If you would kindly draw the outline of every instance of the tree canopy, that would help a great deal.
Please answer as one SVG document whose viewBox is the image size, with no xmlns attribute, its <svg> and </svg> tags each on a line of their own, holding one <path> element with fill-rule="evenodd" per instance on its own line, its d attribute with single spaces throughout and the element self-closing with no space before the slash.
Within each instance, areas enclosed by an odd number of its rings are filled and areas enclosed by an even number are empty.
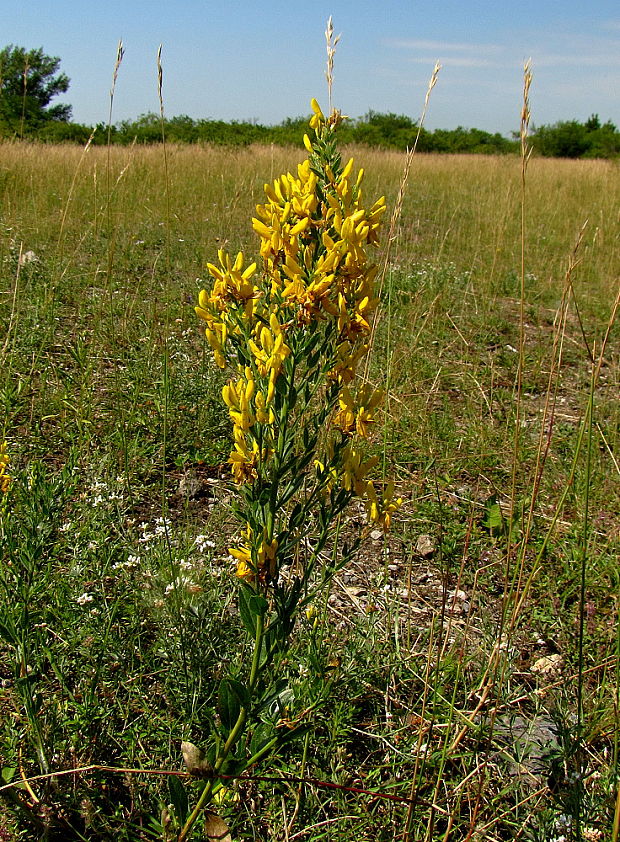
<svg viewBox="0 0 620 842">
<path fill-rule="evenodd" d="M 600 157 L 611 158 L 620 155 L 620 134 L 616 126 L 610 121 L 602 124 L 598 115 L 593 113 L 585 123 L 581 123 L 576 120 L 561 121 L 554 124 L 541 126 L 533 132 L 532 142 L 535 151 L 546 157 L 587 158 Z"/>
<path fill-rule="evenodd" d="M 10 45 L 0 50 L 0 134 L 23 136 L 37 131 L 47 123 L 53 121 L 68 122 L 71 117 L 71 106 L 67 104 L 50 105 L 51 101 L 58 95 L 68 91 L 70 81 L 67 75 L 59 72 L 60 58 L 46 55 L 41 48 L 28 50 L 24 48 Z"/>
</svg>

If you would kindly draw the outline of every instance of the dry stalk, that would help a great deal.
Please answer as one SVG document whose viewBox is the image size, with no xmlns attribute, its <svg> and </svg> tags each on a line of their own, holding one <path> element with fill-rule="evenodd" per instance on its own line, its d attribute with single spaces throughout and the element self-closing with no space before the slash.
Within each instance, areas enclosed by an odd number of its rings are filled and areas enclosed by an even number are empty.
<svg viewBox="0 0 620 842">
<path fill-rule="evenodd" d="M 332 99 L 334 59 L 337 45 L 342 35 L 334 36 L 334 30 L 332 16 L 330 16 L 327 23 L 327 27 L 325 33 L 327 52 L 327 63 L 326 76 L 328 92 L 328 101 L 329 113 L 331 114 L 333 107 Z"/>
<path fill-rule="evenodd" d="M 535 565 L 523 586 L 523 578 L 525 558 L 525 548 L 528 544 L 533 524 L 535 508 L 546 462 L 550 451 L 555 423 L 555 415 L 559 382 L 559 372 L 561 368 L 569 301 L 572 288 L 572 276 L 581 259 L 579 255 L 587 224 L 587 220 L 581 228 L 568 261 L 561 301 L 555 320 L 553 342 L 548 382 L 542 415 L 530 503 L 521 541 L 522 550 L 517 582 L 514 590 L 515 602 L 510 622 L 510 630 L 513 630 L 532 582 L 538 571 Z"/>
<path fill-rule="evenodd" d="M 436 84 L 441 67 L 440 63 L 436 62 L 429 81 L 415 139 L 412 147 L 407 150 L 404 167 L 400 182 L 395 205 L 390 220 L 386 244 L 379 274 L 379 281 L 377 295 L 381 297 L 391 253 L 391 246 L 396 238 L 396 230 L 401 217 L 404 198 L 409 177 L 411 165 L 416 152 L 419 140 L 426 116 L 431 94 Z M 381 309 L 377 308 L 373 320 L 369 343 L 372 349 Z M 364 380 L 368 379 L 370 360 L 370 353 L 366 359 L 364 374 Z"/>
</svg>

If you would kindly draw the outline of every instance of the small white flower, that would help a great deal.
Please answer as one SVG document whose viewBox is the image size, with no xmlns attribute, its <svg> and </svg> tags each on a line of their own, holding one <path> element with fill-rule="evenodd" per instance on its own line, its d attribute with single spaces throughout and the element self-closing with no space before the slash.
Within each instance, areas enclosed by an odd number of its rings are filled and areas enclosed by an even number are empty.
<svg viewBox="0 0 620 842">
<path fill-rule="evenodd" d="M 140 556 L 134 555 L 129 555 L 127 560 L 115 563 L 113 566 L 113 570 L 132 570 L 136 569 L 139 565 L 140 561 Z"/>
<path fill-rule="evenodd" d="M 215 546 L 215 542 L 209 539 L 205 535 L 200 535 L 195 538 L 195 544 L 198 549 L 202 554 L 207 548 L 214 549 L 216 545 Z"/>
<path fill-rule="evenodd" d="M 92 602 L 94 598 L 91 594 L 86 592 L 79 596 L 76 600 L 77 604 L 82 605 L 82 606 Z"/>
<path fill-rule="evenodd" d="M 191 594 L 202 592 L 202 588 L 198 585 L 188 576 L 178 576 L 173 582 L 166 586 L 165 590 L 165 594 L 167 597 L 171 593 L 177 590 L 184 589 Z"/>
</svg>

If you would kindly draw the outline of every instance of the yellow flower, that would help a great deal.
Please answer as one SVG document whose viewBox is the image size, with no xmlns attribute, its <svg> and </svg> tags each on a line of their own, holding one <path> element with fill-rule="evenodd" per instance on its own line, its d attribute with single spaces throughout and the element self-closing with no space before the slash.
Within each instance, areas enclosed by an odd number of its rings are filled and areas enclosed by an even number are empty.
<svg viewBox="0 0 620 842">
<path fill-rule="evenodd" d="M 307 325 L 315 318 L 324 318 L 326 313 L 335 316 L 338 312 L 330 297 L 333 287 L 335 277 L 334 273 L 324 274 L 317 270 L 310 282 L 306 284 L 302 277 L 302 270 L 297 263 L 288 262 L 283 268 L 283 272 L 291 279 L 282 291 L 282 297 L 289 303 L 298 305 L 298 322 Z"/>
<path fill-rule="evenodd" d="M 367 384 L 362 384 L 354 399 L 347 385 L 343 385 L 339 398 L 340 409 L 336 415 L 334 421 L 335 425 L 345 434 L 351 434 L 355 432 L 364 438 L 368 438 L 371 426 L 375 423 L 374 410 L 379 404 L 383 397 L 383 390 L 379 389 L 374 390 Z"/>
<path fill-rule="evenodd" d="M 277 569 L 277 555 L 278 543 L 277 538 L 267 542 L 264 531 L 260 543 L 256 546 L 254 540 L 253 530 L 248 526 L 245 531 L 245 542 L 237 547 L 228 548 L 230 555 L 237 560 L 237 566 L 236 573 L 237 577 L 252 583 L 259 581 L 264 582 L 275 577 Z"/>
<path fill-rule="evenodd" d="M 354 377 L 357 364 L 360 359 L 368 353 L 369 345 L 359 345 L 355 350 L 353 344 L 348 341 L 343 341 L 337 348 L 337 360 L 332 370 L 329 371 L 328 375 L 330 379 L 339 381 L 344 384 L 350 383 Z"/>
<path fill-rule="evenodd" d="M 246 266 L 242 251 L 234 257 L 220 249 L 218 264 L 207 264 L 213 285 L 200 293 L 196 313 L 206 323 L 205 334 L 218 366 L 237 370 L 221 391 L 233 425 L 233 445 L 228 459 L 235 483 L 246 486 L 240 513 L 246 524 L 240 542 L 229 550 L 236 563 L 236 575 L 256 588 L 278 579 L 278 541 L 273 536 L 283 529 L 287 511 L 271 510 L 265 495 L 253 495 L 270 484 L 289 482 L 285 474 L 295 462 L 286 458 L 287 448 L 301 446 L 302 437 L 288 428 L 322 418 L 321 396 L 328 395 L 330 412 L 336 391 L 339 395 L 332 422 L 347 438 L 327 429 L 322 457 L 318 451 L 308 455 L 301 481 L 324 502 L 330 493 L 364 498 L 369 520 L 387 528 L 400 501 L 393 501 L 393 488 L 389 485 L 379 494 L 368 477 L 378 458 L 365 458 L 352 444 L 353 436 L 369 437 L 383 392 L 366 385 L 354 384 L 357 364 L 367 353 L 373 313 L 378 303 L 374 290 L 377 268 L 369 263 L 368 248 L 378 242 L 378 231 L 386 207 L 382 197 L 369 208 L 364 205 L 362 191 L 363 170 L 355 172 L 352 158 L 342 167 L 329 152 L 341 114 L 335 111 L 327 118 L 313 98 L 310 129 L 303 141 L 309 156 L 295 169 L 264 185 L 264 196 L 251 223 L 260 248 L 261 272 L 253 261 Z M 277 400 L 276 388 L 285 382 L 308 403 L 293 409 L 294 401 Z"/>
<path fill-rule="evenodd" d="M 248 346 L 253 355 L 257 370 L 260 376 L 264 377 L 273 375 L 273 380 L 275 385 L 275 379 L 281 370 L 284 359 L 289 356 L 291 350 L 285 342 L 282 327 L 275 313 L 271 313 L 269 320 L 269 326 L 260 323 L 256 325 L 255 334 L 256 341 L 250 339 Z M 268 394 L 267 404 L 272 398 Z"/>
<path fill-rule="evenodd" d="M 312 117 L 309 122 L 310 127 L 318 133 L 318 132 L 321 127 L 325 122 L 325 117 L 316 99 L 312 98 L 310 105 L 314 113 Z"/>
<path fill-rule="evenodd" d="M 222 389 L 222 396 L 224 401 L 229 408 L 229 414 L 236 427 L 243 431 L 247 431 L 255 422 L 255 417 L 251 409 L 250 401 L 253 394 L 254 383 L 251 379 L 247 380 L 241 376 L 236 382 L 231 380 Z"/>
<path fill-rule="evenodd" d="M 314 462 L 314 463 L 318 478 L 321 483 L 325 482 L 325 487 L 326 492 L 330 492 L 337 482 L 338 480 L 338 472 L 335 466 L 329 466 L 317 459 Z"/>
<path fill-rule="evenodd" d="M 256 289 L 251 279 L 256 269 L 256 263 L 252 263 L 244 271 L 243 266 L 244 260 L 243 253 L 239 252 L 233 263 L 230 257 L 224 250 L 220 249 L 218 253 L 220 268 L 208 262 L 207 267 L 209 272 L 216 281 L 209 296 L 203 291 L 199 299 L 200 311 L 197 310 L 198 315 L 204 318 L 202 311 L 207 310 L 211 304 L 216 310 L 221 312 L 227 308 L 228 302 L 233 301 L 243 304 L 246 317 L 251 319 L 254 309 L 254 302 L 257 295 Z"/>
<path fill-rule="evenodd" d="M 256 574 L 252 561 L 250 548 L 244 545 L 237 548 L 229 548 L 229 554 L 237 560 L 236 575 L 240 579 L 251 582 L 255 580 Z"/>
<path fill-rule="evenodd" d="M 234 432 L 235 446 L 229 457 L 229 461 L 234 479 L 239 485 L 252 480 L 257 477 L 257 468 L 260 458 L 260 451 L 257 442 L 253 440 L 250 448 L 249 446 L 246 437 L 238 427 L 234 427 Z"/>
<path fill-rule="evenodd" d="M 350 391 L 345 384 L 342 389 L 339 399 L 339 403 L 340 409 L 336 415 L 334 420 L 335 426 L 339 428 L 344 434 L 352 434 L 355 430 L 355 410 L 353 398 Z"/>
<path fill-rule="evenodd" d="M 402 498 L 393 499 L 394 491 L 394 486 L 393 482 L 389 482 L 382 493 L 381 498 L 378 498 L 372 481 L 368 481 L 366 488 L 366 499 L 365 504 L 368 517 L 370 521 L 379 525 L 386 531 L 390 528 L 392 516 L 392 514 L 400 508 L 402 504 Z"/>
<path fill-rule="evenodd" d="M 273 266 L 280 262 L 282 254 L 288 257 L 294 257 L 298 254 L 301 240 L 312 225 L 312 216 L 318 205 L 316 190 L 318 180 L 307 161 L 298 166 L 298 179 L 289 173 L 274 181 L 273 185 L 265 184 L 264 189 L 268 201 L 264 204 L 256 206 L 257 217 L 253 218 L 252 223 L 254 229 L 261 239 L 260 252 L 265 261 Z"/>
<path fill-rule="evenodd" d="M 384 393 L 382 389 L 373 389 L 368 384 L 364 384 L 357 394 L 356 399 L 357 406 L 355 424 L 357 433 L 364 438 L 368 437 L 370 431 L 370 427 L 375 423 L 373 413 L 383 399 Z"/>
<path fill-rule="evenodd" d="M 0 445 L 0 490 L 4 493 L 7 491 L 12 478 L 8 472 L 9 458 L 8 456 L 6 442 L 2 442 Z"/>
<path fill-rule="evenodd" d="M 367 485 L 365 478 L 368 473 L 378 462 L 378 458 L 375 455 L 364 462 L 360 452 L 349 445 L 345 450 L 343 472 L 343 485 L 346 490 L 350 491 L 354 491 L 356 495 L 361 496 L 366 492 Z"/>
<path fill-rule="evenodd" d="M 273 394 L 275 390 L 275 381 L 273 389 L 268 391 L 268 401 L 265 397 L 262 391 L 257 391 L 254 398 L 255 412 L 257 422 L 263 424 L 273 424 L 275 421 L 275 415 L 272 408 L 267 405 L 273 397 Z"/>
</svg>

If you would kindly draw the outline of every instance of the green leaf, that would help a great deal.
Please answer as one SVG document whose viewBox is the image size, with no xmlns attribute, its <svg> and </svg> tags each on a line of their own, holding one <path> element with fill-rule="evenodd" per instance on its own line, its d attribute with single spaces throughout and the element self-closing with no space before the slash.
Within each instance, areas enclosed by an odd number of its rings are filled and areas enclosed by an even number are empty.
<svg viewBox="0 0 620 842">
<path fill-rule="evenodd" d="M 1 771 L 1 777 L 4 782 L 8 784 L 13 780 L 16 771 L 16 767 L 3 767 Z"/>
<path fill-rule="evenodd" d="M 218 705 L 217 707 L 223 727 L 229 731 L 233 728 L 238 719 L 240 712 L 240 705 L 236 695 L 230 692 L 230 679 L 225 679 L 220 684 L 218 696 Z"/>
<path fill-rule="evenodd" d="M 256 633 L 256 618 L 265 615 L 268 605 L 266 599 L 260 595 L 255 593 L 249 586 L 242 584 L 239 590 L 239 610 L 242 621 L 247 631 L 254 636 Z"/>
<path fill-rule="evenodd" d="M 275 390 L 276 394 L 283 397 L 287 395 L 289 386 L 287 378 L 281 373 L 277 377 L 275 383 Z"/>
<path fill-rule="evenodd" d="M 283 507 L 295 494 L 301 486 L 302 482 L 302 477 L 291 481 L 283 488 L 277 503 L 278 508 Z"/>
<path fill-rule="evenodd" d="M 302 352 L 304 357 L 306 359 L 315 348 L 320 338 L 320 334 L 317 332 L 309 335 Z"/>
<path fill-rule="evenodd" d="M 301 458 L 298 463 L 298 471 L 303 472 L 313 458 L 315 454 L 312 450 L 308 450 Z"/>
<path fill-rule="evenodd" d="M 293 531 L 301 526 L 305 519 L 304 514 L 305 514 L 302 505 L 298 502 L 294 506 L 289 518 L 289 522 L 288 527 L 289 531 Z"/>
<path fill-rule="evenodd" d="M 506 529 L 506 522 L 502 512 L 500 503 L 498 501 L 496 496 L 492 496 L 487 503 L 485 516 L 483 522 L 484 526 L 492 536 L 498 536 L 504 533 Z"/>
<path fill-rule="evenodd" d="M 253 636 L 256 634 L 256 616 L 252 611 L 250 605 L 250 600 L 252 596 L 251 589 L 242 584 L 239 590 L 239 611 L 242 622 L 246 630 Z"/>
<path fill-rule="evenodd" d="M 281 746 L 292 741 L 300 738 L 314 729 L 311 723 L 302 723 L 291 729 L 285 728 L 280 729 L 278 733 L 278 738 L 277 747 L 274 747 L 275 750 Z"/>
<path fill-rule="evenodd" d="M 306 363 L 309 370 L 313 369 L 319 361 L 320 357 L 320 349 L 308 355 L 306 359 Z"/>
<path fill-rule="evenodd" d="M 273 725 L 264 722 L 259 724 L 253 732 L 250 744 L 250 751 L 251 755 L 254 755 L 270 742 L 273 738 L 275 731 Z"/>
<path fill-rule="evenodd" d="M 233 679 L 228 678 L 223 680 L 220 684 L 218 696 L 218 711 L 223 725 L 227 730 L 231 730 L 238 720 L 242 707 L 247 708 L 250 703 L 250 696 L 248 690 L 243 684 Z"/>
<path fill-rule="evenodd" d="M 173 806 L 178 821 L 180 825 L 184 824 L 187 818 L 189 810 L 189 800 L 185 788 L 177 776 L 170 776 L 168 779 L 168 789 L 170 801 Z"/>
<path fill-rule="evenodd" d="M 268 603 L 266 599 L 262 596 L 258 594 L 253 594 L 250 600 L 250 606 L 251 610 L 255 616 L 260 616 L 264 617 L 266 615 L 268 607 Z"/>
<path fill-rule="evenodd" d="M 18 642 L 18 640 L 14 627 L 11 628 L 7 623 L 0 621 L 0 637 L 4 638 L 4 639 L 7 644 L 15 646 Z"/>
<path fill-rule="evenodd" d="M 231 752 L 222 764 L 221 769 L 221 774 L 232 777 L 237 777 L 244 773 L 247 766 L 245 757 L 238 757 Z"/>
<path fill-rule="evenodd" d="M 278 679 L 265 693 L 257 709 L 263 716 L 274 717 L 278 718 L 281 714 L 283 706 L 294 699 L 294 694 L 286 679 Z M 269 723 L 264 723 L 264 727 L 272 727 Z"/>
</svg>

